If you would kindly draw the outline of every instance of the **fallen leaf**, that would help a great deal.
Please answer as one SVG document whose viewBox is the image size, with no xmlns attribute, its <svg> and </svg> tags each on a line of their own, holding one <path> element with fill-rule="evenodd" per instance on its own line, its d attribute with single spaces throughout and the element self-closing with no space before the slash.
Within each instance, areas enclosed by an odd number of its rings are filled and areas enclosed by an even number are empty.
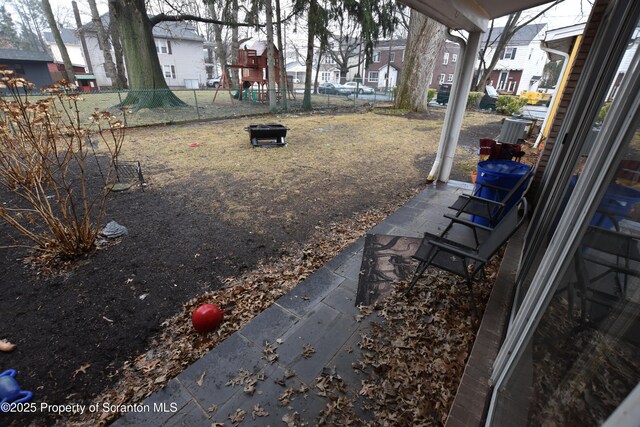
<svg viewBox="0 0 640 427">
<path fill-rule="evenodd" d="M 252 417 L 255 421 L 256 417 L 265 417 L 269 415 L 269 413 L 264 410 L 259 404 L 255 404 L 252 411 Z"/>
<path fill-rule="evenodd" d="M 91 368 L 91 364 L 87 363 L 82 365 L 76 370 L 73 372 L 72 377 L 74 378 L 80 373 L 84 374 L 88 373 L 86 371 L 90 366 Z"/>
<path fill-rule="evenodd" d="M 246 411 L 243 410 L 239 408 L 237 409 L 236 409 L 235 413 L 229 416 L 229 418 L 233 424 L 237 424 L 241 423 L 244 419 L 246 415 Z"/>
<path fill-rule="evenodd" d="M 306 344 L 303 348 L 303 357 L 306 358 L 310 358 L 312 354 L 316 352 L 316 351 L 310 344 Z"/>
<path fill-rule="evenodd" d="M 203 371 L 201 375 L 197 381 L 197 385 L 201 387 L 203 385 L 205 376 L 206 376 L 206 371 Z"/>
</svg>

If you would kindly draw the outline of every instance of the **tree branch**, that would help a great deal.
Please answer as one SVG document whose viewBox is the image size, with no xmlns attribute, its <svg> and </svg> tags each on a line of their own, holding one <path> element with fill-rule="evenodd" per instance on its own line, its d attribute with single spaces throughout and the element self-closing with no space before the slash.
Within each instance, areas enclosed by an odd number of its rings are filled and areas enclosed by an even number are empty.
<svg viewBox="0 0 640 427">
<path fill-rule="evenodd" d="M 540 12 L 531 18 L 525 21 L 519 25 L 515 27 L 513 33 L 517 32 L 518 31 L 522 28 L 538 18 L 549 10 L 554 7 L 560 3 L 561 3 L 565 0 L 556 0 Z"/>
<path fill-rule="evenodd" d="M 168 15 L 161 13 L 156 15 L 149 18 L 152 27 L 161 22 L 170 22 L 193 21 L 214 24 L 225 26 L 234 27 L 264 27 L 264 24 L 241 23 L 222 21 L 215 19 L 206 18 L 194 15 L 185 14 L 177 15 Z"/>
</svg>

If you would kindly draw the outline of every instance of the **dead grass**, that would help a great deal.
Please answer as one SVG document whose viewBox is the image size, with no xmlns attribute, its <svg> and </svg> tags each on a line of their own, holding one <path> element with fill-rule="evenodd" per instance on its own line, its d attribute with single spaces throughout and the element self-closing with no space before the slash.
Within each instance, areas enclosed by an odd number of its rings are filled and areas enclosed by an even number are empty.
<svg viewBox="0 0 640 427">
<path fill-rule="evenodd" d="M 320 209 L 322 205 L 364 196 L 379 195 L 381 199 L 409 182 L 418 184 L 424 180 L 437 149 L 442 123 L 441 114 L 422 120 L 414 120 L 403 116 L 381 115 L 369 112 L 349 114 L 282 115 L 266 119 L 246 118 L 206 123 L 130 130 L 123 152 L 123 158 L 140 159 L 150 184 L 155 187 L 202 185 L 214 189 L 215 197 L 198 198 L 197 194 L 193 195 L 194 208 L 220 212 L 226 220 L 253 226 L 256 232 L 264 231 L 265 221 L 276 219 L 293 220 L 286 207 L 292 203 L 302 203 Z M 245 126 L 262 122 L 277 122 L 289 127 L 286 148 L 252 148 Z M 475 165 L 478 157 L 470 150 L 460 148 L 456 160 L 466 177 Z M 465 125 L 474 126 L 492 117 L 480 113 L 470 113 Z M 262 220 L 256 222 L 256 212 Z"/>
</svg>

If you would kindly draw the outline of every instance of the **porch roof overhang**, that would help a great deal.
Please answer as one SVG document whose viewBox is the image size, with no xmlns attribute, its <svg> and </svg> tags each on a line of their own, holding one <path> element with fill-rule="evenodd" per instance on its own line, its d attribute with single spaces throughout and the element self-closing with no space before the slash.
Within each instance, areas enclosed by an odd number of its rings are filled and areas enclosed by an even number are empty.
<svg viewBox="0 0 640 427">
<path fill-rule="evenodd" d="M 503 0 L 400 0 L 398 1 L 438 21 L 452 29 L 473 32 L 479 31 L 483 32 L 487 29 L 489 20 L 496 18 L 518 11 L 541 5 L 550 2 L 550 0 L 515 0 L 507 2 Z"/>
</svg>

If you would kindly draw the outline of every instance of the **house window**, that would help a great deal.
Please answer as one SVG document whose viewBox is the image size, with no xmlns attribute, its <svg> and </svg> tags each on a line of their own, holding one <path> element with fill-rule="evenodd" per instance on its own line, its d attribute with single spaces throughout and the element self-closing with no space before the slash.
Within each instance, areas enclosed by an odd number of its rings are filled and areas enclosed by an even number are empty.
<svg viewBox="0 0 640 427">
<path fill-rule="evenodd" d="M 511 80 L 510 82 L 509 80 L 507 91 L 510 92 L 514 92 L 516 84 L 516 81 Z"/>
<path fill-rule="evenodd" d="M 395 62 L 395 52 L 390 52 L 390 54 L 389 61 L 391 62 Z"/>
<path fill-rule="evenodd" d="M 457 59 L 458 55 L 456 54 L 452 54 L 452 58 L 451 61 L 452 63 L 456 63 L 457 61 Z"/>
<path fill-rule="evenodd" d="M 449 62 L 449 53 L 447 52 L 444 53 L 443 65 L 447 65 Z"/>
<path fill-rule="evenodd" d="M 331 75 L 332 73 L 328 71 L 322 71 L 320 75 L 320 81 L 323 82 L 329 82 L 331 79 Z"/>
<path fill-rule="evenodd" d="M 517 48 L 514 48 L 506 47 L 500 59 L 515 59 Z"/>
<path fill-rule="evenodd" d="M 402 53 L 402 60 L 404 63 L 405 55 L 405 50 L 403 50 Z"/>
<path fill-rule="evenodd" d="M 373 62 L 376 62 L 374 63 L 380 62 L 380 52 L 374 52 L 373 57 Z"/>
<path fill-rule="evenodd" d="M 175 79 L 176 77 L 175 69 L 174 65 L 163 65 L 163 69 L 164 75 L 166 78 L 170 78 Z"/>
<path fill-rule="evenodd" d="M 170 40 L 162 39 L 155 39 L 154 42 L 155 42 L 156 50 L 158 54 L 172 54 L 171 49 L 171 44 Z"/>
<path fill-rule="evenodd" d="M 450 83 L 454 81 L 453 80 L 454 75 L 452 74 L 448 74 L 448 80 L 446 80 Z"/>
<path fill-rule="evenodd" d="M 446 78 L 445 74 L 440 74 L 439 81 L 440 84 L 443 84 L 445 81 L 445 76 Z"/>
<path fill-rule="evenodd" d="M 323 58 L 322 63 L 327 64 L 334 64 L 335 62 L 331 56 L 332 55 L 327 55 Z"/>
<path fill-rule="evenodd" d="M 368 74 L 368 81 L 371 82 L 378 82 L 378 78 L 379 74 L 378 71 L 369 71 Z"/>
</svg>

